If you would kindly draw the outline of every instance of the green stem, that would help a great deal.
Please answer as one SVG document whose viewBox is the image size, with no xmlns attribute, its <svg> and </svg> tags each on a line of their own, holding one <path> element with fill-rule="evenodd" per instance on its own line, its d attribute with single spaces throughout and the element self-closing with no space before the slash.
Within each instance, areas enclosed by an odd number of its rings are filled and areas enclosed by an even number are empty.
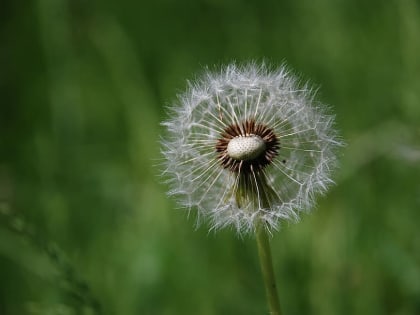
<svg viewBox="0 0 420 315">
<path fill-rule="evenodd" d="M 275 279 L 274 271 L 272 262 L 272 258 L 269 240 L 267 233 L 263 226 L 259 225 L 257 228 L 256 234 L 257 244 L 260 262 L 262 272 L 265 285 L 266 294 L 270 312 L 271 315 L 281 315 L 280 305 Z"/>
</svg>

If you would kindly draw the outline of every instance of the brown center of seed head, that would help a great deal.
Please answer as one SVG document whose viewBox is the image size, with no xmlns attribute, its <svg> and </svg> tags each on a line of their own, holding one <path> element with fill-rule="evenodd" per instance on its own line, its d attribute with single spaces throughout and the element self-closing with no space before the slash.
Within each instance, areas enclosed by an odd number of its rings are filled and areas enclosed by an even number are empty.
<svg viewBox="0 0 420 315">
<path fill-rule="evenodd" d="M 216 149 L 220 163 L 225 168 L 233 172 L 239 172 L 243 174 L 261 170 L 265 167 L 270 164 L 273 159 L 277 156 L 280 148 L 280 143 L 273 130 L 262 124 L 258 124 L 252 119 L 248 119 L 239 124 L 231 124 L 221 133 L 216 145 Z"/>
</svg>

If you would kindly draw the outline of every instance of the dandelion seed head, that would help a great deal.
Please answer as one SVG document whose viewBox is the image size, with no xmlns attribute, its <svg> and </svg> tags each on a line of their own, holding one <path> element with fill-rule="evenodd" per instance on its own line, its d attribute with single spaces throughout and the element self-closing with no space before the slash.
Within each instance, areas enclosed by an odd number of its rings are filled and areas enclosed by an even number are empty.
<svg viewBox="0 0 420 315">
<path fill-rule="evenodd" d="M 216 72 L 207 71 L 197 81 L 189 83 L 189 87 L 169 109 L 169 119 L 163 123 L 167 130 L 166 136 L 162 142 L 162 150 L 165 160 L 165 174 L 171 187 L 170 194 L 177 196 L 180 204 L 188 209 L 197 209 L 198 220 L 209 220 L 213 229 L 232 227 L 240 233 L 253 232 L 257 224 L 261 223 L 269 230 L 278 229 L 280 222 L 284 220 L 298 221 L 300 212 L 307 212 L 312 209 L 316 195 L 325 192 L 332 183 L 331 174 L 336 165 L 336 150 L 341 144 L 334 127 L 334 118 L 326 113 L 325 106 L 314 100 L 314 93 L 309 86 L 299 84 L 297 78 L 284 67 L 272 71 L 266 66 L 252 63 L 244 66 L 229 65 Z"/>
</svg>

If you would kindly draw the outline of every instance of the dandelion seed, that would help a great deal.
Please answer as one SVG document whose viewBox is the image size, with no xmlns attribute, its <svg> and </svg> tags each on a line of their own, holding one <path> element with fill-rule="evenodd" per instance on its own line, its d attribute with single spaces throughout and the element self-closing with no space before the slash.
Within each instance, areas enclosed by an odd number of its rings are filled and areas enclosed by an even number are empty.
<svg viewBox="0 0 420 315">
<path fill-rule="evenodd" d="M 171 189 L 170 194 L 177 196 L 181 205 L 191 209 L 197 209 L 199 219 L 209 219 L 213 229 L 231 226 L 241 233 L 254 232 L 258 223 L 268 230 L 277 229 L 282 220 L 298 221 L 300 213 L 310 211 L 314 203 L 314 197 L 319 193 L 324 193 L 332 182 L 331 173 L 336 163 L 335 149 L 341 145 L 333 128 L 333 117 L 325 113 L 325 106 L 314 100 L 314 93 L 308 85 L 301 86 L 293 75 L 284 67 L 271 71 L 265 66 L 258 66 L 252 63 L 244 66 L 229 65 L 218 72 L 207 72 L 198 80 L 190 84 L 188 89 L 170 109 L 170 117 L 164 124 L 167 129 L 167 137 L 162 142 L 166 173 Z"/>
</svg>

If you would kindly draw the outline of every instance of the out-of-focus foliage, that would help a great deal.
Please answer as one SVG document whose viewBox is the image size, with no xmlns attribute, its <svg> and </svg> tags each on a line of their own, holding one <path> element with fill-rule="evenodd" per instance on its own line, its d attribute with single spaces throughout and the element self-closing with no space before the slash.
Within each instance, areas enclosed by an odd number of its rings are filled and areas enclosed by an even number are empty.
<svg viewBox="0 0 420 315">
<path fill-rule="evenodd" d="M 274 260 L 284 314 L 420 314 L 420 4 L 417 0 L 384 1 L 336 1 L 332 0 L 294 1 L 106 1 L 37 0 L 28 2 L 5 0 L 0 6 L 0 315 L 29 314 L 263 314 L 267 312 L 261 277 L 253 238 L 238 239 L 231 230 L 208 234 L 206 226 L 194 231 L 193 221 L 165 196 L 165 186 L 159 183 L 159 122 L 166 116 L 164 108 L 204 65 L 216 66 L 230 61 L 265 60 L 275 65 L 287 61 L 290 66 L 320 86 L 320 99 L 332 106 L 347 147 L 343 150 L 341 168 L 336 174 L 337 184 L 320 202 L 317 211 L 297 225 L 284 225 L 272 240 Z"/>
</svg>

